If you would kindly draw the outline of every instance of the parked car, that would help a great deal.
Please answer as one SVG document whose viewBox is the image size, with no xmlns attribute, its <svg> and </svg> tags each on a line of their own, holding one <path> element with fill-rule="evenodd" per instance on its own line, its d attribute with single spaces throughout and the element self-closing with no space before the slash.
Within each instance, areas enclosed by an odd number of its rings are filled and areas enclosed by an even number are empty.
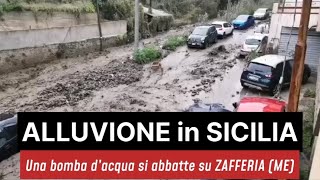
<svg viewBox="0 0 320 180">
<path fill-rule="evenodd" d="M 218 36 L 216 28 L 213 26 L 199 26 L 198 28 L 197 26 L 189 37 L 187 43 L 189 48 L 194 47 L 206 48 L 210 45 L 216 43 L 217 41 Z"/>
<path fill-rule="evenodd" d="M 255 19 L 260 20 L 264 20 L 268 18 L 270 14 L 270 10 L 267 8 L 260 8 L 256 10 L 253 16 Z"/>
<path fill-rule="evenodd" d="M 245 29 L 249 28 L 255 24 L 255 20 L 253 16 L 251 15 L 241 15 L 237 17 L 232 23 L 234 27 L 234 29 Z"/>
<path fill-rule="evenodd" d="M 249 36 L 248 36 L 245 41 L 241 49 L 240 54 L 242 56 L 246 56 L 250 54 L 251 52 L 255 51 L 259 53 L 265 53 L 267 47 L 268 41 L 268 36 L 264 34 L 257 34 Z"/>
<path fill-rule="evenodd" d="M 235 109 L 236 112 L 286 112 L 286 102 L 284 102 L 284 101 L 272 98 L 258 97 L 246 97 L 242 99 L 241 99 L 239 103 L 234 103 L 233 105 Z"/>
<path fill-rule="evenodd" d="M 197 103 L 188 108 L 185 112 L 233 112 L 229 110 L 228 110 L 221 104 L 207 104 Z"/>
<path fill-rule="evenodd" d="M 279 81 L 282 75 L 283 69 L 284 64 L 285 66 L 283 76 L 283 87 L 287 87 L 290 86 L 293 67 L 294 59 L 291 57 L 287 57 L 279 55 L 266 55 L 257 58 L 251 61 L 243 72 L 241 76 L 241 85 L 245 88 L 252 88 L 264 91 L 268 91 L 272 95 L 276 95 L 278 84 L 279 86 Z M 311 70 L 309 66 L 305 64 L 305 68 L 303 76 L 303 84 L 307 83 L 308 80 L 311 75 Z"/>
<path fill-rule="evenodd" d="M 256 26 L 254 32 L 256 34 L 269 34 L 270 29 L 269 24 L 260 24 Z"/>
<path fill-rule="evenodd" d="M 17 131 L 17 116 L 13 116 L 13 117 L 0 121 L 0 162 L 6 159 L 15 154 L 20 150 L 18 150 Z"/>
<path fill-rule="evenodd" d="M 233 25 L 225 21 L 216 21 L 212 23 L 213 27 L 214 25 L 217 30 L 219 38 L 220 36 L 223 39 L 224 38 L 228 35 L 233 35 L 234 28 Z"/>
</svg>

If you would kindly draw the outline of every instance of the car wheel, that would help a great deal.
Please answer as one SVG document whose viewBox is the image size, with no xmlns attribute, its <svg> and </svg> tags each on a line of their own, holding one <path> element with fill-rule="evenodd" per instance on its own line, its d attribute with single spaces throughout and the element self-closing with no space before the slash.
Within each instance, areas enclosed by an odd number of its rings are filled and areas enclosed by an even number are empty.
<svg viewBox="0 0 320 180">
<path fill-rule="evenodd" d="M 204 44 L 204 49 L 206 49 L 209 45 L 210 44 L 206 41 Z"/>
<path fill-rule="evenodd" d="M 226 37 L 226 33 L 224 33 L 222 37 L 222 39 L 225 39 Z"/>
<path fill-rule="evenodd" d="M 270 88 L 269 94 L 272 96 L 276 95 L 278 91 L 278 88 L 279 84 L 275 86 L 271 89 Z"/>
<path fill-rule="evenodd" d="M 232 30 L 230 34 L 232 36 L 234 32 L 234 30 Z"/>
<path fill-rule="evenodd" d="M 215 43 L 213 44 L 217 43 L 217 37 L 218 39 L 217 35 L 214 39 L 213 43 Z"/>
</svg>

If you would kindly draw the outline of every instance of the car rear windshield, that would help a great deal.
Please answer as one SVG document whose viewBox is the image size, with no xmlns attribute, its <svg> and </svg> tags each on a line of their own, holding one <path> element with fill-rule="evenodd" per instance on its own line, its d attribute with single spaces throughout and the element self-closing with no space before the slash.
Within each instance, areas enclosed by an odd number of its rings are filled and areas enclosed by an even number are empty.
<svg viewBox="0 0 320 180">
<path fill-rule="evenodd" d="M 208 30 L 208 28 L 196 28 L 193 32 L 192 34 L 194 35 L 198 35 L 205 36 L 207 34 Z"/>
<path fill-rule="evenodd" d="M 215 26 L 217 28 L 222 28 L 222 25 L 218 24 L 213 24 L 213 26 Z"/>
<path fill-rule="evenodd" d="M 265 13 L 267 11 L 263 9 L 260 9 L 255 12 L 257 13 Z"/>
<path fill-rule="evenodd" d="M 246 21 L 248 18 L 248 16 L 246 15 L 242 15 L 238 16 L 236 20 L 242 21 Z"/>
<path fill-rule="evenodd" d="M 248 70 L 251 72 L 256 72 L 265 74 L 267 73 L 268 75 L 271 71 L 272 73 L 272 67 L 270 66 L 265 65 L 256 63 L 250 63 L 248 67 Z"/>
<path fill-rule="evenodd" d="M 260 45 L 261 41 L 257 39 L 247 39 L 245 43 L 245 44 L 250 45 Z"/>
</svg>

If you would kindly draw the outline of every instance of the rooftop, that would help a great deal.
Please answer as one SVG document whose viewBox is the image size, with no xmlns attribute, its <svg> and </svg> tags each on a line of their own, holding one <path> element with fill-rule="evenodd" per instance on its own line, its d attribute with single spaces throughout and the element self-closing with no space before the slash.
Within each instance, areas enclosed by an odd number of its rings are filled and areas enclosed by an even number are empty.
<svg viewBox="0 0 320 180">
<path fill-rule="evenodd" d="M 250 36 L 249 36 L 245 39 L 254 39 L 261 40 L 268 35 L 262 34 L 255 34 Z"/>
<path fill-rule="evenodd" d="M 223 21 L 215 21 L 211 24 L 222 24 L 227 23 L 229 22 Z"/>
<path fill-rule="evenodd" d="M 282 101 L 275 99 L 271 98 L 255 97 L 244 97 L 240 102 L 237 112 L 282 112 L 284 109 L 286 105 L 286 103 Z"/>
<path fill-rule="evenodd" d="M 273 68 L 277 68 L 275 67 L 280 63 L 285 61 L 286 60 L 290 60 L 294 59 L 292 57 L 288 57 L 279 55 L 264 55 L 266 56 L 262 56 L 255 59 L 250 62 L 255 63 L 257 63 L 262 64 L 273 67 Z"/>
<path fill-rule="evenodd" d="M 200 26 L 195 27 L 197 28 L 209 28 L 213 26 L 210 25 L 204 25 Z"/>
<path fill-rule="evenodd" d="M 143 7 L 144 13 L 149 15 L 152 16 L 173 16 L 173 15 L 160 10 L 154 9 L 152 7 L 152 14 L 149 13 L 149 8 L 147 7 Z"/>
</svg>

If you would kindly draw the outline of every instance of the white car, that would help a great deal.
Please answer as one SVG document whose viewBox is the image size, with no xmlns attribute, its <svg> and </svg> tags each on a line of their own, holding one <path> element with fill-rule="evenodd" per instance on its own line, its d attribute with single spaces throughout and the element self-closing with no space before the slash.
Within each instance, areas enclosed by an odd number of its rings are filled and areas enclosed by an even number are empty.
<svg viewBox="0 0 320 180">
<path fill-rule="evenodd" d="M 240 55 L 242 56 L 246 56 L 250 54 L 251 52 L 256 51 L 259 53 L 264 53 L 267 47 L 268 41 L 268 36 L 264 34 L 254 34 L 256 35 L 248 36 L 246 39 L 241 49 Z"/>
<path fill-rule="evenodd" d="M 234 34 L 233 33 L 234 29 L 233 25 L 225 21 L 216 21 L 211 24 L 216 27 L 218 34 L 221 38 L 225 38 L 226 36 Z"/>
<path fill-rule="evenodd" d="M 256 20 L 263 20 L 268 18 L 269 14 L 269 9 L 267 8 L 260 8 L 256 10 L 254 14 L 255 15 L 253 15 Z"/>
</svg>

